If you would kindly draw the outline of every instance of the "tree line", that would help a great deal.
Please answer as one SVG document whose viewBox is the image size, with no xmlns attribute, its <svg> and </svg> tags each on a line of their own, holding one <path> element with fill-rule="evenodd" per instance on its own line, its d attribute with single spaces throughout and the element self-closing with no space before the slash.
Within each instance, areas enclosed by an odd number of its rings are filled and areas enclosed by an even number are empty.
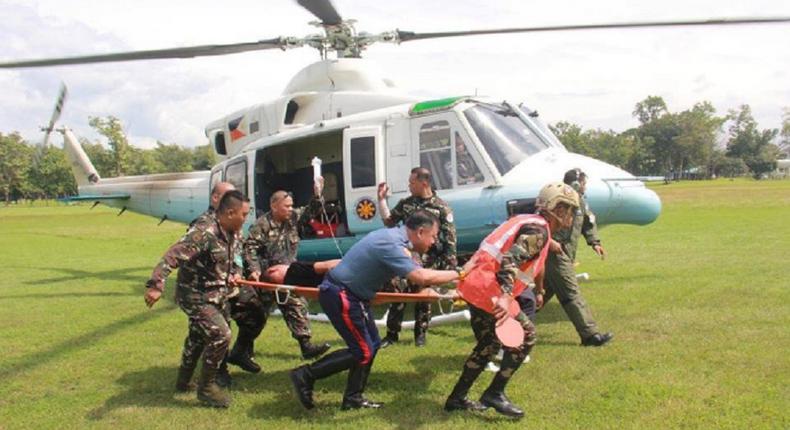
<svg viewBox="0 0 790 430">
<path fill-rule="evenodd" d="M 636 175 L 656 175 L 674 178 L 752 175 L 759 178 L 776 169 L 776 158 L 790 156 L 790 109 L 785 109 L 781 129 L 760 129 L 747 104 L 719 116 L 711 103 L 701 102 L 682 112 L 670 112 L 664 100 L 657 96 L 649 96 L 636 104 L 632 113 L 640 126 L 621 132 L 597 129 L 585 130 L 579 125 L 563 121 L 549 126 L 569 151 L 592 157 L 620 167 Z M 142 149 L 131 146 L 123 132 L 121 121 L 113 116 L 89 118 L 89 124 L 107 141 L 107 146 L 81 138 L 80 143 L 102 177 L 208 170 L 216 163 L 214 151 L 207 145 L 190 148 L 159 142 L 151 149 Z M 77 194 L 76 185 L 63 150 L 53 146 L 45 147 L 28 143 L 17 133 L 4 134 L 0 131 L 0 193 L 6 201 L 21 199 L 54 198 Z"/>
<path fill-rule="evenodd" d="M 80 137 L 80 143 L 101 177 L 209 170 L 217 161 L 212 149 L 207 145 L 188 148 L 175 144 L 157 142 L 155 148 L 149 149 L 136 148 L 130 145 L 124 133 L 119 119 L 112 116 L 106 117 L 91 117 L 88 124 L 106 139 L 108 146 Z M 63 149 L 49 145 L 45 147 L 27 142 L 17 133 L 4 134 L 0 131 L 0 195 L 8 204 L 11 200 L 26 199 L 57 198 L 77 194 L 77 187 Z"/>
<path fill-rule="evenodd" d="M 777 159 L 790 153 L 790 108 L 784 111 L 781 129 L 761 129 L 753 116 L 749 105 L 742 105 L 724 115 L 718 115 L 712 104 L 706 101 L 697 103 L 689 109 L 671 113 L 662 97 L 649 96 L 636 104 L 632 114 L 639 122 L 639 126 L 622 132 L 599 130 L 584 130 L 578 125 L 568 122 L 560 122 L 550 127 L 568 150 L 602 160 L 622 168 L 637 176 L 650 175 L 664 176 L 671 179 L 688 178 L 732 177 L 749 174 L 756 178 L 760 178 L 776 169 Z"/>
</svg>

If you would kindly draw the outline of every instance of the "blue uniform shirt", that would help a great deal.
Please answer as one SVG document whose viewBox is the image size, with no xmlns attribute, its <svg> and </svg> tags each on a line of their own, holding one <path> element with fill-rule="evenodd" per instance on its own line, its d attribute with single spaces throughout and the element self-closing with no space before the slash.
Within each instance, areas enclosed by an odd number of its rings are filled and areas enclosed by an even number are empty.
<svg viewBox="0 0 790 430">
<path fill-rule="evenodd" d="M 386 228 L 373 231 L 351 247 L 338 265 L 328 273 L 332 280 L 343 285 L 360 299 L 371 300 L 387 281 L 396 276 L 403 277 L 419 267 L 411 257 L 409 250 L 409 242 L 405 226 L 395 228 Z"/>
</svg>

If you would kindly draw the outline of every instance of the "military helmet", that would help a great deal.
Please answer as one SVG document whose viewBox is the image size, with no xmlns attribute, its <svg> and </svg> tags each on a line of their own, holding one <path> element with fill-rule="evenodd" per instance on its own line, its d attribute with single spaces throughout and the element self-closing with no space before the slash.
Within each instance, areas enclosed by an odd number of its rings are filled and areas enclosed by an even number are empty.
<svg viewBox="0 0 790 430">
<path fill-rule="evenodd" d="M 560 203 L 565 203 L 574 208 L 579 208 L 579 200 L 577 192 L 570 186 L 562 182 L 554 182 L 544 186 L 539 193 L 536 202 L 536 206 L 539 208 L 551 211 Z"/>
</svg>

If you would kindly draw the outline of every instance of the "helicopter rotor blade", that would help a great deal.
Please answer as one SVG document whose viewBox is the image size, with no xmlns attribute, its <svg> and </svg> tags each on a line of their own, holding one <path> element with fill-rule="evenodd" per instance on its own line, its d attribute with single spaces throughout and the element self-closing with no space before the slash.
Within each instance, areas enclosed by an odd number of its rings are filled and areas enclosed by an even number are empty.
<svg viewBox="0 0 790 430">
<path fill-rule="evenodd" d="M 652 22 L 613 23 L 580 25 L 570 25 L 535 27 L 480 30 L 421 33 L 397 30 L 398 37 L 401 42 L 436 38 L 498 34 L 536 32 L 565 31 L 603 29 L 630 28 L 661 27 L 729 25 L 750 24 L 779 23 L 790 22 L 790 17 L 775 17 L 771 18 L 747 18 L 703 20 Z"/>
<path fill-rule="evenodd" d="M 68 93 L 66 85 L 62 82 L 61 84 L 58 97 L 50 120 L 45 130 L 45 134 L 43 142 L 43 146 L 47 148 L 49 137 L 54 128 L 55 124 L 61 115 L 64 104 Z"/>
<path fill-rule="evenodd" d="M 298 4 L 309 11 L 315 16 L 321 20 L 324 25 L 337 25 L 341 23 L 342 19 L 330 0 L 297 0 Z"/>
<path fill-rule="evenodd" d="M 285 38 L 277 38 L 252 42 L 217 45 L 205 45 L 185 47 L 151 50 L 135 51 L 116 53 L 95 55 L 19 61 L 0 63 L 0 68 L 19 68 L 98 63 L 156 59 L 191 58 L 196 57 L 232 54 L 244 52 L 279 48 L 284 49 L 294 45 L 296 41 Z"/>
</svg>

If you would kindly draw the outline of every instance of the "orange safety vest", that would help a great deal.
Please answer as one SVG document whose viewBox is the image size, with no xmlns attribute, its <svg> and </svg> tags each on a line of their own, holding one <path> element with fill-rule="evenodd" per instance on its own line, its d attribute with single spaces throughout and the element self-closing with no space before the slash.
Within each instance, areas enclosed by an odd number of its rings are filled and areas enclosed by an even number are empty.
<svg viewBox="0 0 790 430">
<path fill-rule="evenodd" d="M 492 313 L 494 308 L 492 298 L 498 297 L 503 293 L 496 278 L 496 274 L 500 269 L 503 256 L 512 246 L 518 232 L 525 224 L 532 224 L 545 227 L 547 231 L 547 238 L 552 237 L 548 223 L 542 216 L 536 215 L 523 214 L 514 216 L 497 228 L 484 239 L 479 248 L 473 256 L 474 264 L 465 277 L 458 285 L 458 292 L 465 301 L 487 312 Z M 547 240 L 537 257 L 522 264 L 519 268 L 520 273 L 515 282 L 513 290 L 513 296 L 517 296 L 526 288 L 529 283 L 543 271 L 549 248 L 549 240 Z"/>
</svg>

